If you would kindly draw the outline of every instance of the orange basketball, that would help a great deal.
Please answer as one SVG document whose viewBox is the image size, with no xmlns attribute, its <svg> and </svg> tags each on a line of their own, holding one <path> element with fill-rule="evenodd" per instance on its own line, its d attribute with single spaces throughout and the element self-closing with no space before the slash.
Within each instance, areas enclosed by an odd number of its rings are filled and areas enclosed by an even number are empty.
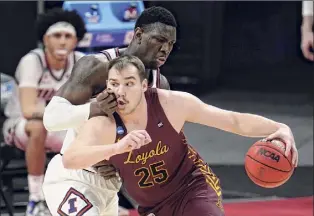
<svg viewBox="0 0 314 216">
<path fill-rule="evenodd" d="M 284 155 L 285 149 L 285 145 L 282 141 L 278 140 L 266 141 L 265 139 L 255 142 L 249 149 L 246 155 L 245 160 L 245 166 L 246 172 L 250 179 L 256 184 L 262 187 L 267 188 L 274 188 L 279 186 L 283 184 L 290 178 L 294 171 L 294 167 L 292 164 L 292 156 L 290 152 L 288 158 Z"/>
</svg>

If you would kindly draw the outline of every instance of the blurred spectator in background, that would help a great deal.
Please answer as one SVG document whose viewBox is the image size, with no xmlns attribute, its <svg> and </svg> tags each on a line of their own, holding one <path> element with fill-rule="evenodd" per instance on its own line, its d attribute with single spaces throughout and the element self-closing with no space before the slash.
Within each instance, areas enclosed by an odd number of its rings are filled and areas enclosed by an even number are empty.
<svg viewBox="0 0 314 216">
<path fill-rule="evenodd" d="M 46 216 L 50 214 L 45 202 L 42 190 L 46 157 L 46 151 L 60 152 L 65 132 L 56 132 L 48 133 L 45 129 L 42 120 L 45 107 L 51 98 L 61 85 L 64 84 L 69 77 L 75 62 L 85 54 L 73 50 L 77 44 L 83 37 L 86 31 L 85 24 L 79 15 L 75 12 L 64 11 L 61 9 L 54 9 L 49 12 L 38 17 L 37 24 L 37 30 L 38 38 L 43 44 L 43 48 L 39 48 L 32 50 L 20 59 L 15 75 L 17 83 L 12 96 L 5 109 L 5 114 L 8 118 L 5 122 L 3 128 L 4 137 L 7 144 L 18 147 L 26 152 L 26 163 L 28 171 L 29 201 L 26 212 L 26 216 Z"/>
<path fill-rule="evenodd" d="M 313 1 L 303 1 L 302 4 L 302 16 L 303 18 L 301 30 L 302 37 L 301 46 L 302 51 L 305 58 L 311 61 L 314 61 L 314 43 L 313 24 L 313 9 L 314 11 L 313 5 Z"/>
<path fill-rule="evenodd" d="M 138 16 L 137 4 L 133 2 L 131 2 L 129 7 L 125 10 L 124 15 L 124 21 L 127 21 L 136 20 Z"/>
</svg>

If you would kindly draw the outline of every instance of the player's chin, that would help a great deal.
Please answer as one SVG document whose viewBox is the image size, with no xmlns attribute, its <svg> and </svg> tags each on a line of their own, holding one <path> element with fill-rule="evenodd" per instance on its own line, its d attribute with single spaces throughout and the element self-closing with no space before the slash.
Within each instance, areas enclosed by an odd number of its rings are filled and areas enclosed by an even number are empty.
<svg viewBox="0 0 314 216">
<path fill-rule="evenodd" d="M 163 64 L 158 63 L 160 62 L 155 61 L 151 61 L 149 64 L 148 68 L 152 69 L 156 69 L 163 65 Z"/>
<path fill-rule="evenodd" d="M 67 59 L 68 55 L 61 55 L 55 54 L 55 59 L 58 61 L 63 61 Z"/>
</svg>

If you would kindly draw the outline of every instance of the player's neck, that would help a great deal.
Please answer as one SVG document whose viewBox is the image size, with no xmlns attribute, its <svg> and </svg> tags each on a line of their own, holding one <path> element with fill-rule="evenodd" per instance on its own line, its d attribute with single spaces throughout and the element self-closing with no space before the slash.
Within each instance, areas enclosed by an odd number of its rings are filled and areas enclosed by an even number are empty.
<svg viewBox="0 0 314 216">
<path fill-rule="evenodd" d="M 123 55 L 132 55 L 137 56 L 137 53 L 135 47 L 134 49 L 131 43 L 123 52 Z"/>
<path fill-rule="evenodd" d="M 51 53 L 49 51 L 45 50 L 46 59 L 50 68 L 54 70 L 59 70 L 64 69 L 67 61 L 67 59 L 63 60 L 59 60 L 55 59 Z"/>
</svg>

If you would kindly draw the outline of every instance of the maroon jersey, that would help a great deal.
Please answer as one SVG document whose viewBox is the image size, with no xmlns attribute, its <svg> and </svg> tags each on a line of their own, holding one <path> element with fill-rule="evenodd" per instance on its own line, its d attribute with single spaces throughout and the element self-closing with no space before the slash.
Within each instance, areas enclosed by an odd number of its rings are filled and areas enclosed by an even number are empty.
<svg viewBox="0 0 314 216">
<path fill-rule="evenodd" d="M 146 91 L 145 96 L 147 101 L 148 119 L 146 130 L 151 137 L 152 141 L 151 143 L 131 152 L 113 156 L 110 159 L 111 163 L 117 168 L 123 181 L 124 186 L 130 196 L 142 207 L 153 208 L 160 205 L 168 200 L 172 200 L 179 196 L 184 196 L 189 190 L 202 187 L 202 185 L 210 185 L 212 189 L 214 196 L 220 197 L 221 191 L 218 178 L 213 174 L 211 170 L 199 155 L 187 142 L 183 132 L 177 133 L 168 120 L 160 103 L 156 89 L 151 88 Z M 114 114 L 117 126 L 117 141 L 127 134 L 127 130 L 118 114 Z"/>
</svg>

